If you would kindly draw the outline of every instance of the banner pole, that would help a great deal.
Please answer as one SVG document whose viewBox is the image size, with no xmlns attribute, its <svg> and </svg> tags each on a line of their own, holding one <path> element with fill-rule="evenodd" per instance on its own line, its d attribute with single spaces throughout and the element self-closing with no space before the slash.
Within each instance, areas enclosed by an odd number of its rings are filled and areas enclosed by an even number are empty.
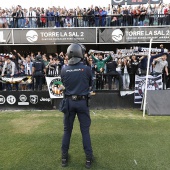
<svg viewBox="0 0 170 170">
<path fill-rule="evenodd" d="M 144 93 L 144 97 L 143 110 L 143 117 L 145 117 L 146 103 L 147 93 L 148 79 L 149 69 L 150 63 L 151 53 L 151 49 L 153 38 L 151 38 L 150 41 L 149 47 L 149 51 L 147 65 L 147 70 L 145 83 L 145 87 L 144 91 L 145 89 Z"/>
</svg>

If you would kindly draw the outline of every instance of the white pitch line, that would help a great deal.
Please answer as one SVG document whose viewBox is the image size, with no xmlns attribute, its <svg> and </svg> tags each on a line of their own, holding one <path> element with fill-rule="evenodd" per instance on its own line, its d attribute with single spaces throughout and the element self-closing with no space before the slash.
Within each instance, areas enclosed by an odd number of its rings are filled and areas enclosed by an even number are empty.
<svg viewBox="0 0 170 170">
<path fill-rule="evenodd" d="M 134 161 L 137 166 L 137 161 L 135 159 Z"/>
<path fill-rule="evenodd" d="M 93 114 L 97 114 L 93 111 L 92 112 Z"/>
</svg>

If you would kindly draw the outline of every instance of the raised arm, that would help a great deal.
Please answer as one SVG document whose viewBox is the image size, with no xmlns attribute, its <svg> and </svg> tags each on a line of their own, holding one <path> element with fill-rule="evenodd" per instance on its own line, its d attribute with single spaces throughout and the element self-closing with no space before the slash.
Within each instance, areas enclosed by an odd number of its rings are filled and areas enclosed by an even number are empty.
<svg viewBox="0 0 170 170">
<path fill-rule="evenodd" d="M 92 58 L 95 62 L 98 62 L 100 60 L 98 58 L 93 55 L 95 54 L 91 54 Z"/>
<path fill-rule="evenodd" d="M 108 58 L 103 59 L 103 60 L 105 63 L 109 61 L 111 59 L 111 55 L 110 54 L 106 57 Z"/>
<path fill-rule="evenodd" d="M 21 58 L 22 61 L 25 62 L 26 62 L 25 58 L 23 56 L 22 57 L 20 53 L 17 53 L 18 57 Z"/>
</svg>

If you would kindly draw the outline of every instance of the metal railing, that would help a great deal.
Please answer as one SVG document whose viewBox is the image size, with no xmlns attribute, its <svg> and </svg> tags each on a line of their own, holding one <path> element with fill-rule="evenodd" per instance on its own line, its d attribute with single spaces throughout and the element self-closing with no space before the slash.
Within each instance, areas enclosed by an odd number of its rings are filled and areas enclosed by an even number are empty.
<svg viewBox="0 0 170 170">
<path fill-rule="evenodd" d="M 163 14 L 158 14 L 148 15 L 150 14 L 136 16 L 132 14 L 127 15 L 119 14 L 115 14 L 117 15 L 113 15 L 95 16 L 96 15 L 88 16 L 90 15 L 84 16 L 77 16 L 73 15 L 67 16 L 48 16 L 28 17 L 23 17 L 19 18 L 15 17 L 0 17 L 0 28 L 38 28 L 59 27 L 104 27 L 125 26 L 153 26 L 170 25 L 170 14 L 165 15 Z"/>
</svg>

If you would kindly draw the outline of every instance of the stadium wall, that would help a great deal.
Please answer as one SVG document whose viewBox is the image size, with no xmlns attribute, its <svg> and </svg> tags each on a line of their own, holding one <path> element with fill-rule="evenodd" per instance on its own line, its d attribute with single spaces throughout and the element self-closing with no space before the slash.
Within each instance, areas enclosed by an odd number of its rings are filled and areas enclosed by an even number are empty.
<svg viewBox="0 0 170 170">
<path fill-rule="evenodd" d="M 58 111 L 59 102 L 60 104 L 61 99 L 58 98 L 54 99 L 50 99 L 49 92 L 47 91 L 11 91 L 10 93 L 7 91 L 2 91 L 0 95 L 0 110 L 50 110 L 57 109 Z M 116 92 L 99 92 L 95 94 L 97 95 L 91 96 L 90 107 L 90 109 L 110 109 L 123 108 L 121 109 L 128 108 L 140 108 L 140 105 L 136 104 L 134 104 L 134 94 L 124 96 L 120 96 L 120 94 L 117 90 Z"/>
<path fill-rule="evenodd" d="M 119 92 L 112 92 L 114 93 L 106 92 L 95 93 L 97 95 L 91 96 L 90 105 L 90 109 L 95 109 L 93 110 L 100 109 L 115 109 L 122 108 L 120 109 L 129 108 L 140 108 L 140 105 L 138 104 L 134 104 L 134 94 L 124 96 L 120 96 Z M 55 99 L 54 101 L 54 105 L 57 109 L 61 100 Z"/>
</svg>

